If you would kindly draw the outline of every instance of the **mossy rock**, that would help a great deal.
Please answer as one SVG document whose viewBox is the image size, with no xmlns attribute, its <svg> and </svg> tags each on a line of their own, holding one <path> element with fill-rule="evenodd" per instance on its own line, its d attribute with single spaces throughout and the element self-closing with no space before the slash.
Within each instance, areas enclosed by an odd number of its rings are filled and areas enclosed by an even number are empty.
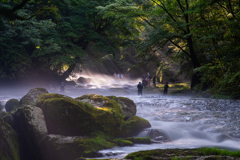
<svg viewBox="0 0 240 160">
<path fill-rule="evenodd" d="M 11 99 L 7 101 L 5 105 L 5 108 L 7 112 L 9 112 L 15 108 L 15 107 L 19 105 L 19 100 L 15 99 Z"/>
<path fill-rule="evenodd" d="M 4 107 L 0 101 L 0 112 L 3 108 L 4 110 Z"/>
<path fill-rule="evenodd" d="M 82 154 L 83 152 L 82 156 L 85 157 L 96 157 L 97 150 L 98 151 L 102 149 L 106 149 L 111 148 L 115 146 L 116 146 L 116 144 L 112 142 L 106 140 L 105 137 L 99 136 L 93 138 L 89 138 L 79 139 L 74 142 L 78 145 L 79 148 L 80 146 L 80 150 L 83 151 Z M 98 156 L 100 156 L 99 154 Z"/>
<path fill-rule="evenodd" d="M 126 137 L 128 138 L 124 138 L 124 140 L 130 141 L 137 144 L 151 144 L 152 142 L 150 137 Z"/>
<path fill-rule="evenodd" d="M 0 143 L 1 141 L 0 150 L 0 159 L 3 160 L 20 160 L 19 144 L 17 134 L 12 128 L 11 126 L 6 123 L 3 119 L 0 119 Z"/>
<path fill-rule="evenodd" d="M 107 106 L 103 108 L 95 107 L 92 106 L 87 103 L 80 102 L 76 100 L 62 95 L 56 94 L 46 94 L 39 96 L 36 105 L 43 110 L 47 125 L 48 130 L 50 134 L 58 134 L 62 135 L 71 136 L 89 135 L 98 131 L 102 132 L 111 136 L 116 136 L 120 132 L 123 120 L 123 116 L 117 109 L 119 104 L 115 100 L 115 102 L 108 99 L 109 101 Z"/>
<path fill-rule="evenodd" d="M 36 102 L 38 98 L 40 95 L 48 93 L 48 91 L 44 88 L 33 88 L 35 89 L 31 89 L 26 95 L 22 97 L 20 101 L 20 105 L 24 105 L 22 104 L 28 105 Z"/>
<path fill-rule="evenodd" d="M 8 114 L 5 112 L 0 111 L 0 118 L 2 118 L 6 115 Z"/>
<path fill-rule="evenodd" d="M 132 118 L 128 120 L 123 122 L 122 130 L 121 131 L 119 135 L 121 137 L 131 137 L 138 133 L 140 131 L 146 128 L 152 127 L 151 126 L 151 125 L 148 120 L 145 119 L 137 116 L 136 116 L 132 117 Z"/>
<path fill-rule="evenodd" d="M 84 149 L 78 145 L 75 141 L 84 137 L 75 136 L 75 137 L 56 135 L 51 134 L 46 136 L 40 141 L 39 142 L 39 152 L 37 153 L 38 157 L 38 159 L 43 160 L 74 160 L 82 156 L 82 154 L 84 151 Z"/>
<path fill-rule="evenodd" d="M 119 146 L 132 146 L 133 144 L 134 143 L 128 140 L 122 139 L 114 139 L 113 142 L 114 143 L 118 145 Z"/>
<path fill-rule="evenodd" d="M 108 96 L 107 97 L 107 98 L 117 101 L 121 107 L 122 111 L 125 116 L 124 120 L 127 120 L 133 116 L 135 116 L 137 111 L 136 109 L 136 105 L 135 104 L 131 99 L 124 97 Z"/>
<path fill-rule="evenodd" d="M 42 105 L 43 107 L 43 105 L 45 101 L 45 100 L 55 98 L 66 98 L 72 100 L 74 100 L 72 98 L 67 96 L 55 93 L 44 93 L 46 94 L 41 94 L 38 98 L 36 102 L 36 106 L 41 108 Z"/>
<path fill-rule="evenodd" d="M 194 160 L 198 159 L 205 160 L 225 160 L 240 159 L 240 157 L 238 156 L 233 156 L 225 155 L 220 152 L 218 154 L 217 152 L 211 153 L 206 153 L 201 149 L 158 149 L 156 150 L 152 150 L 142 151 L 131 153 L 123 158 L 126 159 L 132 159 L 151 160 L 171 160 L 175 159 L 184 160 Z"/>
<path fill-rule="evenodd" d="M 91 78 L 78 77 L 80 78 L 77 79 L 77 83 L 81 83 L 86 84 L 91 82 Z"/>
<path fill-rule="evenodd" d="M 74 98 L 78 101 L 82 102 L 86 102 L 93 106 L 102 108 L 106 107 L 110 108 L 115 109 L 120 112 L 122 112 L 122 111 L 121 107 L 117 101 L 109 99 L 110 98 L 101 95 L 93 94 L 86 94 L 88 95 L 84 95 L 80 97 Z"/>
</svg>

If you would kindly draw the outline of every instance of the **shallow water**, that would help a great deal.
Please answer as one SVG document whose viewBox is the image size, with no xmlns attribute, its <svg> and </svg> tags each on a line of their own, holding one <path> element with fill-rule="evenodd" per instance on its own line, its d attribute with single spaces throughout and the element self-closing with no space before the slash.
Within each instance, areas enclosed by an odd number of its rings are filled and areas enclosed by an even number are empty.
<svg viewBox="0 0 240 160">
<path fill-rule="evenodd" d="M 87 94 L 113 95 L 127 97 L 131 99 L 136 103 L 137 109 L 137 115 L 148 120 L 152 126 L 150 129 L 158 130 L 168 141 L 155 141 L 158 142 L 149 145 L 139 144 L 129 147 L 117 147 L 110 149 L 99 151 L 107 156 L 100 158 L 108 158 L 108 155 L 113 158 L 122 158 L 128 154 L 135 151 L 156 149 L 177 148 L 195 148 L 207 146 L 215 146 L 232 149 L 240 149 L 240 100 L 221 100 L 212 99 L 194 98 L 187 96 L 163 96 L 162 93 L 143 91 L 143 96 L 137 96 L 136 86 L 139 80 L 133 81 L 126 80 L 121 82 L 112 80 L 113 81 L 107 83 L 102 81 L 97 84 L 82 85 L 79 89 L 79 86 L 66 86 L 66 91 L 64 94 L 75 98 Z M 23 96 L 31 89 L 29 88 L 16 88 L 12 89 L 0 90 L 0 101 L 4 104 L 8 100 L 12 98 L 20 99 Z M 145 137 L 147 135 L 149 128 L 139 133 L 136 137 Z M 48 90 L 51 93 L 60 93 L 58 88 L 53 88 L 49 87 Z"/>
<path fill-rule="evenodd" d="M 214 147 L 228 148 L 233 150 L 240 149 L 240 135 L 239 131 L 240 127 L 240 101 L 238 100 L 199 99 L 183 96 L 178 97 L 174 96 L 163 96 L 163 95 L 147 93 L 141 97 L 134 95 L 125 96 L 135 101 L 137 108 L 137 115 L 146 119 L 150 122 L 152 126 L 151 129 L 155 129 L 161 132 L 170 141 L 156 143 L 148 145 L 141 145 L 137 144 L 132 147 L 116 147 L 112 149 L 102 150 L 101 152 L 114 158 L 122 158 L 129 153 L 141 150 L 161 149 L 172 148 L 196 148 L 209 146 Z M 138 134 L 137 137 L 143 137 L 147 136 L 148 131 L 146 130 Z M 122 153 L 112 157 L 111 152 L 114 156 L 115 153 Z"/>
</svg>

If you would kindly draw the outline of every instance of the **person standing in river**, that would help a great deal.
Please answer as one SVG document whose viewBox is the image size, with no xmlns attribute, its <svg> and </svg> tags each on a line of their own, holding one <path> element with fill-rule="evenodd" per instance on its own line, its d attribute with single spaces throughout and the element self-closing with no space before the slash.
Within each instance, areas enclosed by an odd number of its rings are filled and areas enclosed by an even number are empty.
<svg viewBox="0 0 240 160">
<path fill-rule="evenodd" d="M 63 92 L 64 92 L 65 88 L 65 83 L 63 81 L 60 86 L 60 91 Z"/>
<path fill-rule="evenodd" d="M 140 81 L 138 85 L 137 84 L 138 91 L 138 95 L 142 95 L 143 86 Z"/>
<path fill-rule="evenodd" d="M 163 92 L 164 96 L 166 93 L 166 96 L 168 91 L 169 85 L 168 87 L 168 82 L 166 82 L 166 84 L 164 86 L 164 94 Z"/>
</svg>

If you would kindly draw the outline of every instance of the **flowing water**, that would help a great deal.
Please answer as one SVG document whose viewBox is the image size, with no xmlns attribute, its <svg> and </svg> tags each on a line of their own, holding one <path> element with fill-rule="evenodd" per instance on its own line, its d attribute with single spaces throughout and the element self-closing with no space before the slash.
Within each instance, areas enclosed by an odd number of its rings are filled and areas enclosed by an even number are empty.
<svg viewBox="0 0 240 160">
<path fill-rule="evenodd" d="M 156 149 L 179 148 L 190 148 L 207 147 L 205 146 L 226 148 L 235 150 L 240 148 L 240 100 L 231 100 L 194 98 L 189 96 L 165 96 L 158 92 L 151 92 L 143 91 L 143 96 L 138 96 L 137 93 L 136 86 L 139 80 L 134 81 L 110 78 L 110 77 L 99 77 L 94 79 L 97 80 L 91 84 L 78 86 L 66 86 L 66 90 L 65 94 L 74 98 L 86 94 L 114 95 L 127 97 L 131 99 L 136 103 L 137 109 L 137 115 L 148 120 L 152 126 L 151 128 L 141 131 L 136 137 L 144 137 L 149 136 L 150 131 L 157 134 L 151 136 L 156 143 L 150 144 L 139 144 L 129 147 L 115 147 L 111 149 L 101 150 L 100 152 L 106 156 L 100 158 L 109 158 L 108 156 L 115 158 L 122 158 L 128 154 L 135 151 Z M 4 103 L 11 98 L 15 98 L 19 99 L 29 91 L 25 88 L 24 90 L 8 90 L 0 92 L 0 101 Z M 49 88 L 49 92 L 59 92 L 59 89 Z"/>
</svg>

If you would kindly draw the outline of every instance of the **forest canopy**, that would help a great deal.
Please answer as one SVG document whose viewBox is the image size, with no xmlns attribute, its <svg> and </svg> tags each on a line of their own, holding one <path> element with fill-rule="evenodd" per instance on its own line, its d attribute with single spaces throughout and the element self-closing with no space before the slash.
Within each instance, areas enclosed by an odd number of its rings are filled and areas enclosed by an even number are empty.
<svg viewBox="0 0 240 160">
<path fill-rule="evenodd" d="M 240 2 L 236 0 L 125 0 L 109 0 L 111 1 L 97 0 L 88 1 L 82 0 L 72 0 L 66 1 L 62 0 L 38 1 L 27 0 L 19 1 L 8 1 L 2 0 L 0 4 L 0 8 L 5 8 L 10 14 L 1 11 L 0 28 L 0 50 L 1 54 L 0 63 L 1 64 L 0 73 L 2 79 L 17 79 L 34 73 L 37 76 L 44 76 L 50 79 L 58 79 L 65 80 L 78 64 L 83 63 L 83 57 L 92 53 L 87 52 L 90 45 L 95 54 L 94 57 L 99 58 L 107 54 L 117 54 L 116 50 L 120 51 L 124 48 L 133 47 L 137 50 L 136 55 L 140 63 L 146 64 L 159 56 L 158 52 L 167 48 L 163 54 L 181 66 L 179 74 L 188 74 L 191 78 L 191 88 L 197 90 L 206 90 L 216 93 L 220 93 L 231 94 L 235 96 L 240 96 L 240 85 L 238 81 L 240 78 L 240 43 L 239 39 L 240 33 Z M 161 68 L 162 63 L 158 62 L 156 66 Z"/>
</svg>

